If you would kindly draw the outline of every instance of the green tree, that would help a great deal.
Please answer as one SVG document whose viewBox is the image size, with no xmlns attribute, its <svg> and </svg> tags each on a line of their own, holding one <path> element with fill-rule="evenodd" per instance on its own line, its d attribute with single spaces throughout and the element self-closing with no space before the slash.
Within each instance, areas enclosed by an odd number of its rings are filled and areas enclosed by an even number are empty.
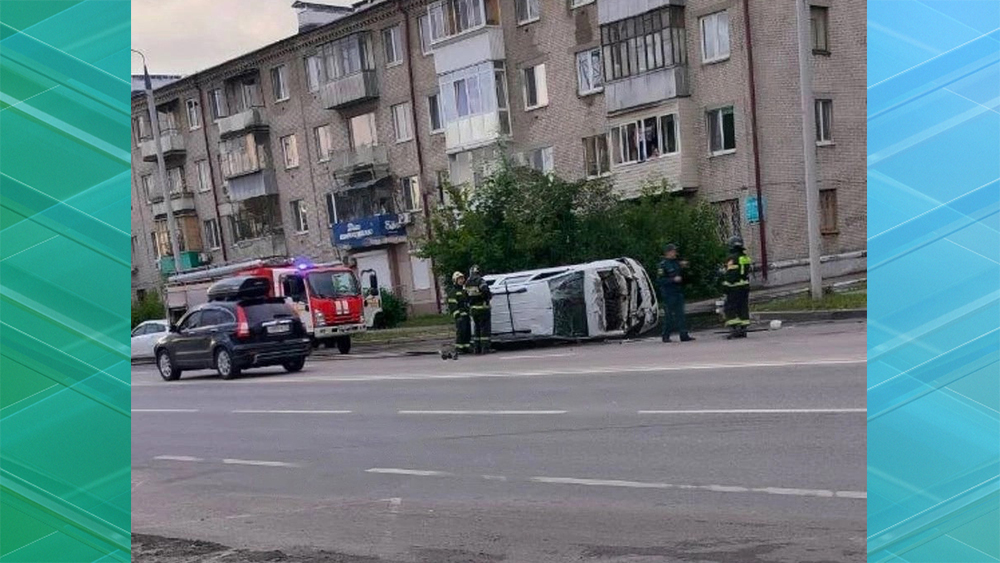
<svg viewBox="0 0 1000 563">
<path fill-rule="evenodd" d="M 132 328 L 134 328 L 139 324 L 148 320 L 157 320 L 165 318 L 165 309 L 159 295 L 155 292 L 147 292 L 141 300 L 133 300 L 131 308 L 131 318 Z"/>
</svg>

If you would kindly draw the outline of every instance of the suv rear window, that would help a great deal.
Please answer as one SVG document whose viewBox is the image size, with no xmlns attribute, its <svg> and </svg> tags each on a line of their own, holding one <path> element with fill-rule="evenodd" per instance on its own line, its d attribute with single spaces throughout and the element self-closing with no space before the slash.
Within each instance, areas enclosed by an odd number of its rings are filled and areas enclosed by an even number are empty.
<svg viewBox="0 0 1000 563">
<path fill-rule="evenodd" d="M 294 313 L 288 305 L 283 302 L 272 302 L 255 302 L 241 304 L 244 310 L 248 321 L 251 325 L 257 325 L 261 323 L 281 318 L 291 318 L 295 316 Z"/>
</svg>

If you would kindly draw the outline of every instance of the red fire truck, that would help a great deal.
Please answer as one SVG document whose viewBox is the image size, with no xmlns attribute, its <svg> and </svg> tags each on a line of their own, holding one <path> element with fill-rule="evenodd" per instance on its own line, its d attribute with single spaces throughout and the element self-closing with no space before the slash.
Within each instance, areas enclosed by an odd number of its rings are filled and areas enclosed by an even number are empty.
<svg viewBox="0 0 1000 563">
<path fill-rule="evenodd" d="M 293 259 L 280 258 L 258 260 L 186 273 L 170 277 L 167 287 L 168 305 L 172 313 L 181 313 L 188 308 L 207 301 L 207 289 L 213 282 L 226 277 L 238 275 L 250 275 L 268 278 L 272 282 L 271 295 L 285 298 L 298 313 L 315 345 L 336 346 L 341 353 L 348 354 L 351 348 L 351 336 L 364 331 L 376 323 L 381 307 L 377 278 L 373 272 L 362 272 L 367 278 L 368 286 L 363 290 L 357 274 L 353 269 L 341 263 L 315 264 L 306 259 Z"/>
</svg>

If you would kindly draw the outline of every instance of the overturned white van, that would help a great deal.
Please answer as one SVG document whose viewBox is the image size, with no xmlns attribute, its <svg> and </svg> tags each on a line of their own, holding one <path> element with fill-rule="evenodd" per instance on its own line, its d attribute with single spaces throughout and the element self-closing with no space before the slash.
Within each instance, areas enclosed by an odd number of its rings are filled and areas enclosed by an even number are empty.
<svg viewBox="0 0 1000 563">
<path fill-rule="evenodd" d="M 497 275 L 484 276 L 492 291 L 492 334 L 495 341 L 563 339 L 572 340 L 634 336 L 651 330 L 657 324 L 659 309 L 655 290 L 647 273 L 640 263 L 629 257 L 575 265 Z"/>
</svg>

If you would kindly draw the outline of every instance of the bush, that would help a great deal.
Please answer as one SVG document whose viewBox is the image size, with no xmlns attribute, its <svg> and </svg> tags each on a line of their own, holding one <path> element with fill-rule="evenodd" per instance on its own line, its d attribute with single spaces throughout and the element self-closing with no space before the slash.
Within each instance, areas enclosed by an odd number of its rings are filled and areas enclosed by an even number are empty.
<svg viewBox="0 0 1000 563">
<path fill-rule="evenodd" d="M 707 204 L 690 201 L 674 193 L 667 182 L 653 183 L 645 187 L 638 198 L 626 200 L 617 195 L 606 181 L 571 182 L 504 162 L 479 187 L 469 192 L 446 186 L 453 203 L 434 212 L 432 219 L 433 238 L 422 243 L 422 256 L 434 260 L 436 274 L 449 280 L 453 271 L 467 271 L 472 264 L 479 264 L 487 273 L 501 273 L 621 257 L 631 257 L 641 262 L 653 278 L 665 244 L 672 242 L 679 245 L 681 258 L 691 263 L 687 275 L 688 297 L 717 296 L 716 271 L 726 256 L 715 213 Z"/>
<path fill-rule="evenodd" d="M 394 328 L 408 319 L 408 309 L 409 305 L 406 300 L 385 289 L 381 289 L 381 302 L 382 308 L 380 328 Z"/>
<path fill-rule="evenodd" d="M 131 313 L 131 321 L 133 330 L 139 324 L 148 320 L 157 320 L 165 318 L 165 308 L 158 294 L 154 292 L 148 292 L 141 301 L 132 300 Z"/>
</svg>

